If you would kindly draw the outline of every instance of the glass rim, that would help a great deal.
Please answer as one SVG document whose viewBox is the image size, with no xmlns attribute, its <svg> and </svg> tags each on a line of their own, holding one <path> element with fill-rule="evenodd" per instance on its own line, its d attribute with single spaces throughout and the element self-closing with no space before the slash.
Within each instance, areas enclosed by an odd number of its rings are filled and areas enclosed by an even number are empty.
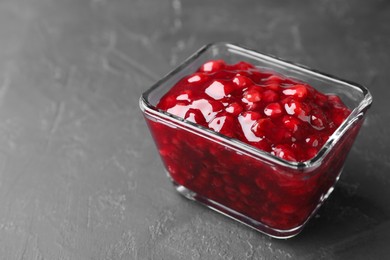
<svg viewBox="0 0 390 260">
<path fill-rule="evenodd" d="M 265 54 L 230 43 L 220 42 L 207 44 L 202 47 L 183 62 L 160 79 L 141 95 L 139 102 L 141 110 L 148 116 L 156 117 L 160 120 L 172 127 L 177 127 L 212 140 L 221 142 L 237 152 L 247 155 L 256 159 L 264 159 L 282 166 L 298 170 L 315 167 L 322 161 L 346 132 L 358 121 L 363 118 L 365 111 L 372 105 L 372 96 L 369 90 L 363 85 L 347 80 L 310 68 L 306 66 L 282 59 L 271 55 Z M 357 106 L 353 108 L 350 114 L 339 127 L 335 130 L 315 156 L 308 160 L 301 162 L 296 162 L 285 160 L 237 139 L 231 138 L 207 128 L 162 110 L 151 104 L 148 100 L 151 93 L 169 79 L 189 65 L 200 56 L 214 46 L 218 46 L 227 48 L 233 53 L 243 55 L 248 57 L 257 58 L 285 66 L 291 69 L 323 79 L 332 81 L 339 84 L 357 89 L 362 92 L 363 97 Z"/>
</svg>

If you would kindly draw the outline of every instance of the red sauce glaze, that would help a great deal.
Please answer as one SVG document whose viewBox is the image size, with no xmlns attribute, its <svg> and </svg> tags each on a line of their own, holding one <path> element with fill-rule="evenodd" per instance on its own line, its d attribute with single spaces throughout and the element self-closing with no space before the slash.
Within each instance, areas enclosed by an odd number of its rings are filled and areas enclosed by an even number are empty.
<svg viewBox="0 0 390 260">
<path fill-rule="evenodd" d="M 232 65 L 227 64 L 222 60 L 212 60 L 202 65 L 196 72 L 181 79 L 160 101 L 157 107 L 177 116 L 213 130 L 229 137 L 234 138 L 289 161 L 298 162 L 306 161 L 314 157 L 330 136 L 335 130 L 346 118 L 350 114 L 350 110 L 346 107 L 338 96 L 330 94 L 323 94 L 307 84 L 266 71 L 261 70 L 246 62 L 242 62 Z"/>
</svg>

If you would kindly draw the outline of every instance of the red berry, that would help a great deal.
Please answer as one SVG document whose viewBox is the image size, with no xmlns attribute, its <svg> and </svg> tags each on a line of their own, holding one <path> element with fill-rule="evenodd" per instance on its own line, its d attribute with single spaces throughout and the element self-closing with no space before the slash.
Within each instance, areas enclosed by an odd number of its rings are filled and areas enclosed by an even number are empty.
<svg viewBox="0 0 390 260">
<path fill-rule="evenodd" d="M 215 60 L 207 62 L 200 67 L 199 71 L 202 72 L 215 72 L 224 69 L 226 65 L 224 61 L 222 60 Z"/>
<path fill-rule="evenodd" d="M 212 98 L 216 100 L 219 100 L 225 97 L 231 93 L 232 91 L 233 93 L 234 88 L 230 82 L 226 82 L 221 80 L 215 80 L 205 89 L 205 93 Z"/>
<path fill-rule="evenodd" d="M 255 68 L 254 65 L 251 64 L 247 62 L 241 61 L 233 65 L 233 68 L 237 70 L 243 70 L 245 71 L 250 70 Z"/>
<path fill-rule="evenodd" d="M 234 181 L 231 175 L 226 175 L 228 174 L 224 175 L 223 174 L 222 179 L 227 186 L 232 186 L 234 183 Z"/>
<path fill-rule="evenodd" d="M 286 145 L 277 145 L 273 150 L 272 154 L 273 153 L 276 156 L 289 161 L 293 161 L 293 162 L 297 161 L 296 156 L 293 152 L 291 148 Z"/>
<path fill-rule="evenodd" d="M 267 187 L 267 180 L 263 179 L 265 178 L 259 177 L 255 179 L 255 183 L 257 187 L 263 190 L 265 190 Z"/>
<path fill-rule="evenodd" d="M 249 185 L 242 183 L 238 185 L 239 190 L 243 195 L 248 196 L 252 193 L 251 188 L 250 189 Z"/>
<path fill-rule="evenodd" d="M 349 109 L 345 108 L 335 108 L 333 109 L 331 115 L 332 121 L 335 125 L 336 127 L 340 126 L 349 115 L 350 113 Z"/>
<path fill-rule="evenodd" d="M 230 104 L 226 107 L 225 111 L 235 116 L 236 116 L 242 112 L 243 111 L 243 107 L 237 102 L 235 102 Z"/>
<path fill-rule="evenodd" d="M 184 117 L 184 119 L 185 119 L 194 123 L 196 123 L 203 126 L 207 126 L 206 121 L 202 113 L 199 109 L 189 109 L 186 113 Z"/>
<path fill-rule="evenodd" d="M 240 125 L 240 129 L 242 130 L 243 136 L 247 142 L 257 142 L 261 140 L 261 138 L 253 132 L 253 126 L 256 122 L 258 119 L 262 117 L 260 113 L 257 112 L 247 111 L 245 112 L 244 112 L 238 117 L 238 121 Z"/>
<path fill-rule="evenodd" d="M 251 143 L 251 145 L 263 151 L 270 152 L 271 152 L 272 148 L 271 144 L 270 143 L 267 139 L 264 139 L 260 140 L 261 141 Z"/>
<path fill-rule="evenodd" d="M 270 135 L 270 133 L 274 130 L 276 126 L 272 121 L 270 118 L 260 118 L 253 124 L 252 128 L 251 128 L 254 134 L 259 137 L 264 137 Z"/>
<path fill-rule="evenodd" d="M 250 102 L 248 103 L 243 103 L 245 104 L 244 109 L 244 110 L 249 111 L 261 111 L 262 107 L 263 109 L 263 104 L 260 102 Z"/>
<path fill-rule="evenodd" d="M 292 132 L 296 132 L 299 128 L 301 124 L 301 122 L 300 120 L 293 116 L 291 116 L 287 115 L 283 117 L 282 122 L 285 127 L 290 131 Z"/>
<path fill-rule="evenodd" d="M 328 95 L 328 102 L 333 106 L 331 107 L 338 108 L 343 108 L 345 107 L 339 96 L 333 95 Z"/>
<path fill-rule="evenodd" d="M 267 116 L 272 117 L 272 118 L 277 117 L 283 114 L 282 106 L 278 103 L 274 102 L 276 103 L 271 103 L 266 106 L 264 110 L 264 114 Z"/>
<path fill-rule="evenodd" d="M 253 82 L 257 84 L 262 84 L 262 81 L 264 77 L 264 73 L 263 73 L 258 70 L 253 69 L 247 72 L 249 78 L 250 77 Z M 243 74 L 244 71 L 240 71 L 240 74 Z"/>
<path fill-rule="evenodd" d="M 286 129 L 281 127 L 282 128 L 278 128 L 272 132 L 273 133 L 266 137 L 269 140 L 274 144 L 285 143 L 289 143 L 293 142 L 293 136 L 291 132 Z"/>
<path fill-rule="evenodd" d="M 242 113 L 242 116 L 246 118 L 249 121 L 255 121 L 261 118 L 262 118 L 262 117 L 261 113 L 253 111 L 246 111 Z"/>
<path fill-rule="evenodd" d="M 279 210 L 284 214 L 292 214 L 296 212 L 297 210 L 297 208 L 295 206 L 287 204 L 283 204 L 279 206 Z"/>
<path fill-rule="evenodd" d="M 231 81 L 233 77 L 234 77 L 236 73 L 231 71 L 227 71 L 225 66 L 225 68 L 224 70 L 220 70 L 212 74 L 213 75 L 207 74 L 214 79 L 229 81 Z"/>
<path fill-rule="evenodd" d="M 176 102 L 176 104 L 179 103 L 187 104 L 187 102 L 191 102 L 193 100 L 194 94 L 193 96 L 193 91 L 188 89 L 186 89 L 182 91 L 176 96 L 176 100 L 179 102 Z M 182 101 L 184 102 L 181 102 Z"/>
<path fill-rule="evenodd" d="M 310 136 L 305 139 L 305 143 L 310 146 L 315 148 L 320 147 L 321 147 L 323 142 L 322 143 L 322 139 L 321 136 L 317 135 L 312 135 Z"/>
<path fill-rule="evenodd" d="M 253 83 L 251 79 L 245 76 L 243 76 L 239 74 L 237 74 L 232 80 L 232 82 L 238 87 L 236 88 L 242 89 L 250 86 L 254 84 Z"/>
<path fill-rule="evenodd" d="M 308 158 L 309 159 L 315 157 L 317 154 L 319 150 L 320 149 L 314 148 L 310 147 L 312 148 L 308 148 L 306 151 L 306 155 L 307 153 L 306 158 Z"/>
<path fill-rule="evenodd" d="M 327 123 L 327 119 L 324 113 L 318 109 L 313 109 L 311 112 L 310 119 L 310 123 L 315 129 L 320 130 L 324 129 L 326 127 Z"/>
<path fill-rule="evenodd" d="M 298 84 L 287 88 L 282 91 L 284 95 L 288 96 L 292 96 L 297 98 L 302 99 L 306 98 L 308 94 L 308 90 L 306 86 L 301 84 Z"/>
<path fill-rule="evenodd" d="M 274 102 L 278 100 L 279 100 L 279 96 L 277 92 L 273 90 L 269 89 L 268 89 L 263 92 L 262 93 L 262 100 L 265 102 Z"/>
<path fill-rule="evenodd" d="M 214 129 L 213 130 L 229 137 L 234 137 L 235 135 L 235 122 L 233 117 L 226 115 L 221 115 L 223 116 L 218 116 L 213 119 L 208 125 L 210 129 Z"/>
<path fill-rule="evenodd" d="M 283 82 L 283 80 L 280 76 L 274 75 L 272 75 L 265 79 L 264 84 L 267 85 L 268 88 L 273 90 L 278 92 L 281 87 L 281 83 Z"/>
<path fill-rule="evenodd" d="M 248 88 L 248 90 L 244 92 L 243 96 L 244 102 L 259 102 L 261 99 L 261 94 L 262 90 L 261 87 L 255 86 L 251 86 L 253 87 Z"/>
<path fill-rule="evenodd" d="M 303 102 L 300 102 L 294 99 L 291 99 L 286 102 L 281 102 L 284 103 L 284 107 L 287 114 L 292 115 L 297 117 L 303 121 L 307 122 L 310 120 L 309 115 L 311 110 L 310 106 Z"/>
<path fill-rule="evenodd" d="M 207 75 L 203 73 L 195 73 L 191 75 L 187 78 L 187 82 L 189 83 L 198 84 L 203 83 L 209 79 L 208 75 Z"/>
<path fill-rule="evenodd" d="M 314 98 L 315 102 L 318 106 L 322 107 L 326 104 L 328 99 L 327 96 L 317 91 L 315 91 Z"/>
<path fill-rule="evenodd" d="M 223 181 L 220 177 L 214 177 L 212 180 L 212 184 L 211 182 L 212 186 L 213 186 L 218 188 L 223 186 L 224 182 Z"/>
</svg>

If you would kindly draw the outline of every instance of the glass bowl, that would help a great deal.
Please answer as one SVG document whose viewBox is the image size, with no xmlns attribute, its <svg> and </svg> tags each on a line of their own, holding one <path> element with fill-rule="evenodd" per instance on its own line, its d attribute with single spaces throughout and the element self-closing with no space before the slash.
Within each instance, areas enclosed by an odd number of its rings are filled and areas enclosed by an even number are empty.
<svg viewBox="0 0 390 260">
<path fill-rule="evenodd" d="M 322 73 L 247 49 L 227 43 L 208 44 L 202 48 L 145 92 L 140 99 L 140 107 L 153 137 L 168 175 L 178 192 L 187 198 L 200 202 L 208 207 L 270 236 L 278 238 L 288 238 L 298 234 L 327 198 L 338 180 L 348 153 L 363 122 L 365 114 L 372 102 L 372 97 L 365 87 Z M 194 72 L 206 61 L 221 59 L 231 64 L 243 61 L 251 63 L 257 67 L 308 83 L 320 92 L 337 94 L 352 112 L 330 137 L 318 154 L 308 161 L 300 162 L 290 162 L 237 140 L 225 136 L 206 128 L 156 108 L 158 102 L 164 94 L 182 78 Z"/>
</svg>

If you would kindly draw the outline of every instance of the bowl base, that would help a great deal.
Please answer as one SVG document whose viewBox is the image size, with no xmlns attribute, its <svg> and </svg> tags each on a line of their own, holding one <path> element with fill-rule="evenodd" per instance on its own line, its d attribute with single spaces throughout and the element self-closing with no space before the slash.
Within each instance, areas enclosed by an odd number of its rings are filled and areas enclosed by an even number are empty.
<svg viewBox="0 0 390 260">
<path fill-rule="evenodd" d="M 268 226 L 258 221 L 248 217 L 219 203 L 196 193 L 181 185 L 177 183 L 171 179 L 174 186 L 178 193 L 182 195 L 186 198 L 191 200 L 196 201 L 209 208 L 224 215 L 241 223 L 255 230 L 265 234 L 271 237 L 279 239 L 287 239 L 295 236 L 300 233 L 307 221 L 306 220 L 303 224 L 291 229 L 285 230 L 276 229 Z"/>
</svg>

